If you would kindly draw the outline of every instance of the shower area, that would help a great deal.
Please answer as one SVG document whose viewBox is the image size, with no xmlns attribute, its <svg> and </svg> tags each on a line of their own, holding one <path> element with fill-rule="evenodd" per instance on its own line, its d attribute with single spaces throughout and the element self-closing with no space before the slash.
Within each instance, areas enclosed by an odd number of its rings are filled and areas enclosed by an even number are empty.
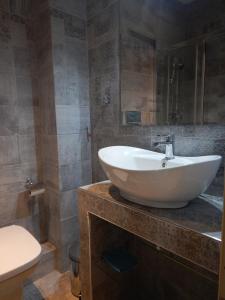
<svg viewBox="0 0 225 300">
<path fill-rule="evenodd" d="M 221 84 L 224 78 L 224 64 L 220 64 L 225 60 L 225 32 L 222 31 L 218 33 L 205 35 L 176 44 L 166 51 L 165 58 L 166 62 L 165 79 L 166 77 L 165 96 L 166 103 L 165 108 L 165 123 L 170 125 L 189 124 L 195 124 L 197 125 L 223 123 L 224 117 L 224 95 Z"/>
</svg>

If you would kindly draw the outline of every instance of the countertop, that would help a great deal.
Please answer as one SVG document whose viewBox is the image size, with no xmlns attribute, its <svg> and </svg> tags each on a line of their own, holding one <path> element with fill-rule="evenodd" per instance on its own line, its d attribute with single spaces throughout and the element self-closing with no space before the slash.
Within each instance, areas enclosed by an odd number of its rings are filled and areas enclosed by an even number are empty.
<svg viewBox="0 0 225 300">
<path fill-rule="evenodd" d="M 163 209 L 151 208 L 135 204 L 124 199 L 120 196 L 119 190 L 109 181 L 93 184 L 79 189 L 79 203 L 81 223 L 81 240 L 88 233 L 84 230 L 86 220 L 81 217 L 90 213 L 103 219 L 149 241 L 157 246 L 169 251 L 174 254 L 183 258 L 215 274 L 219 273 L 219 262 L 221 238 L 222 208 L 223 200 L 205 195 L 191 201 L 189 205 L 183 208 L 177 209 Z M 85 241 L 83 241 L 83 246 L 85 245 Z"/>
</svg>

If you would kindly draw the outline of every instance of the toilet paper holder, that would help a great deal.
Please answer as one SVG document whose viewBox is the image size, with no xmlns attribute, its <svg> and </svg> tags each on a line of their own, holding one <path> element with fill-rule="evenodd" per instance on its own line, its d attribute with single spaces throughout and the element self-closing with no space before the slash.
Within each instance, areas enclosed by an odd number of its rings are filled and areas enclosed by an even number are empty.
<svg viewBox="0 0 225 300">
<path fill-rule="evenodd" d="M 36 183 L 35 185 L 30 177 L 27 177 L 25 186 L 29 193 L 29 196 L 32 197 L 40 195 L 45 193 L 45 188 L 43 184 L 44 183 Z"/>
</svg>

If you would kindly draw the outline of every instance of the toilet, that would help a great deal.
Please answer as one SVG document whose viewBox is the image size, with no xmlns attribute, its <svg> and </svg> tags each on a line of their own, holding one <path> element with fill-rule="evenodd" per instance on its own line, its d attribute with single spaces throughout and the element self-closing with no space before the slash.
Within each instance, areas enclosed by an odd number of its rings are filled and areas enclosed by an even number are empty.
<svg viewBox="0 0 225 300">
<path fill-rule="evenodd" d="M 13 225 L 1 228 L 0 229 L 0 300 L 22 300 L 23 296 L 23 285 L 25 280 L 31 275 L 34 270 L 40 259 L 41 251 L 41 247 L 39 243 L 27 230 L 22 227 L 16 225 Z"/>
</svg>

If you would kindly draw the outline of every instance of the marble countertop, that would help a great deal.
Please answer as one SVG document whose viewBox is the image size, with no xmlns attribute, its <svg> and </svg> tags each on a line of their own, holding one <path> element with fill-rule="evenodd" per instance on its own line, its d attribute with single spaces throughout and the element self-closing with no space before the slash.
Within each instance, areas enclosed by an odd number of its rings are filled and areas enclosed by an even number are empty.
<svg viewBox="0 0 225 300">
<path fill-rule="evenodd" d="M 124 199 L 120 195 L 118 189 L 108 181 L 99 183 L 93 184 L 79 189 L 79 204 L 81 212 L 85 210 L 98 216 L 110 222 L 151 242 L 156 245 L 165 249 L 204 268 L 209 271 L 218 274 L 221 237 L 221 232 L 223 199 L 204 195 L 190 202 L 188 206 L 178 209 L 164 209 L 150 208 L 135 204 Z"/>
</svg>

